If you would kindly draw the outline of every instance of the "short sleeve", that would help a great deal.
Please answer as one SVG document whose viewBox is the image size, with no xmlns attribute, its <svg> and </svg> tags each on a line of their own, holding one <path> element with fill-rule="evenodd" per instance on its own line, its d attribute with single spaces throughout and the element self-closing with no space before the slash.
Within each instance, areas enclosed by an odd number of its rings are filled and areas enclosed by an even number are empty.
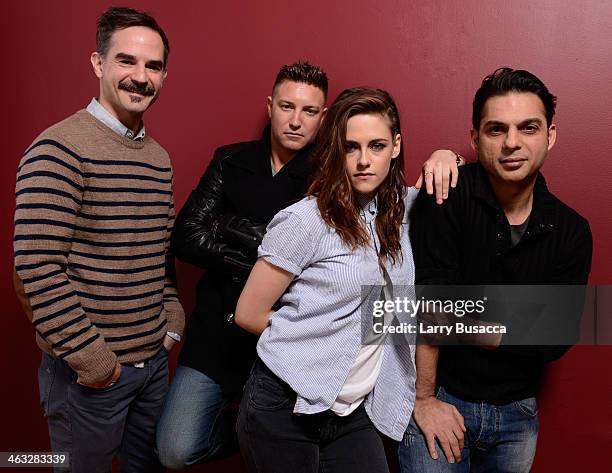
<svg viewBox="0 0 612 473">
<path fill-rule="evenodd" d="M 314 253 L 311 233 L 298 214 L 287 211 L 281 211 L 276 215 L 268 226 L 262 242 L 258 250 L 258 256 L 273 265 L 298 276 L 311 261 Z"/>
</svg>

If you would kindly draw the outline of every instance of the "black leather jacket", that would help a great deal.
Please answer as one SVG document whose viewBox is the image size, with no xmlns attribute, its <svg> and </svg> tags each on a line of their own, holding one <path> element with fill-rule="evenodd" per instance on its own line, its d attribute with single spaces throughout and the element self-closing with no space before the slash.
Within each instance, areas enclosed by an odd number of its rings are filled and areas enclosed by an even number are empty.
<svg viewBox="0 0 612 473">
<path fill-rule="evenodd" d="M 180 364 L 199 370 L 220 384 L 226 393 L 239 393 L 248 376 L 255 354 L 256 337 L 231 324 L 226 323 L 226 315 L 233 312 L 249 272 L 256 259 L 255 246 L 246 247 L 229 238 L 221 228 L 229 217 L 236 217 L 244 224 L 267 225 L 277 212 L 301 199 L 306 189 L 308 149 L 299 153 L 273 177 L 270 162 L 270 131 L 268 126 L 261 140 L 228 145 L 217 149 L 198 185 L 192 192 L 177 217 L 172 238 L 172 252 L 182 261 L 206 269 L 198 284 L 196 306 L 187 326 L 187 338 L 179 359 Z"/>
<path fill-rule="evenodd" d="M 247 253 L 244 248 L 239 248 L 224 240 L 219 230 L 223 218 L 228 215 L 223 198 L 223 161 L 241 151 L 248 150 L 254 142 L 246 142 L 224 146 L 216 150 L 213 158 L 196 188 L 192 192 L 177 217 L 171 243 L 171 247 L 176 257 L 183 261 L 199 267 L 215 271 L 226 276 L 232 276 L 242 279 L 247 276 L 256 259 L 256 253 Z M 254 220 L 249 220 L 259 226 L 261 222 Z"/>
</svg>

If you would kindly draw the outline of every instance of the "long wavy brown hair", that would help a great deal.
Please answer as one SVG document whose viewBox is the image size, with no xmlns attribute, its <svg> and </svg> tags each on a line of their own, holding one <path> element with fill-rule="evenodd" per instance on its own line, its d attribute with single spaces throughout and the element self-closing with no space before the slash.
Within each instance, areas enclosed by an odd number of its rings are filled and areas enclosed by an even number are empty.
<svg viewBox="0 0 612 473">
<path fill-rule="evenodd" d="M 336 99 L 330 108 L 319 132 L 316 146 L 311 159 L 311 182 L 306 195 L 317 197 L 318 208 L 325 222 L 337 231 L 343 241 L 353 249 L 369 245 L 371 239 L 360 215 L 360 206 L 346 170 L 346 136 L 348 119 L 356 115 L 367 114 L 378 114 L 388 119 L 393 139 L 401 130 L 398 110 L 391 96 L 385 90 L 370 88 L 351 88 L 343 91 Z M 378 252 L 379 264 L 383 265 L 386 261 L 394 264 L 402 259 L 400 234 L 405 208 L 404 203 L 405 183 L 403 170 L 404 166 L 403 150 L 401 148 L 399 155 L 391 161 L 389 173 L 377 190 L 377 200 L 378 214 L 376 218 L 376 231 L 380 241 L 380 247 Z"/>
</svg>

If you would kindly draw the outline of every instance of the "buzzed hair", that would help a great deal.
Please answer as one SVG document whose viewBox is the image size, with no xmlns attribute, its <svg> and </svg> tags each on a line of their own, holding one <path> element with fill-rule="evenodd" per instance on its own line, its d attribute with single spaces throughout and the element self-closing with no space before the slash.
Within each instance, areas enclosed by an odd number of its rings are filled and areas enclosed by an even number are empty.
<svg viewBox="0 0 612 473">
<path fill-rule="evenodd" d="M 319 67 L 311 64 L 305 61 L 299 61 L 293 64 L 282 66 L 277 75 L 273 87 L 272 92 L 273 94 L 278 85 L 286 81 L 299 82 L 314 86 L 318 88 L 323 92 L 325 99 L 327 99 L 328 87 L 328 79 L 326 73 Z"/>
</svg>

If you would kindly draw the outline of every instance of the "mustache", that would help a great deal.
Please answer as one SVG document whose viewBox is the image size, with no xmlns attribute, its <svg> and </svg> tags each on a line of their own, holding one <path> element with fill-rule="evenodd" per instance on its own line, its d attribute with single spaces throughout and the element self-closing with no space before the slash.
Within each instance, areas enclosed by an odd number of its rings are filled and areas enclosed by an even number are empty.
<svg viewBox="0 0 612 473">
<path fill-rule="evenodd" d="M 155 88 L 149 85 L 150 84 L 139 85 L 132 82 L 123 81 L 118 84 L 118 89 L 123 90 L 128 92 L 137 93 L 146 96 L 153 96 L 155 93 Z"/>
</svg>

